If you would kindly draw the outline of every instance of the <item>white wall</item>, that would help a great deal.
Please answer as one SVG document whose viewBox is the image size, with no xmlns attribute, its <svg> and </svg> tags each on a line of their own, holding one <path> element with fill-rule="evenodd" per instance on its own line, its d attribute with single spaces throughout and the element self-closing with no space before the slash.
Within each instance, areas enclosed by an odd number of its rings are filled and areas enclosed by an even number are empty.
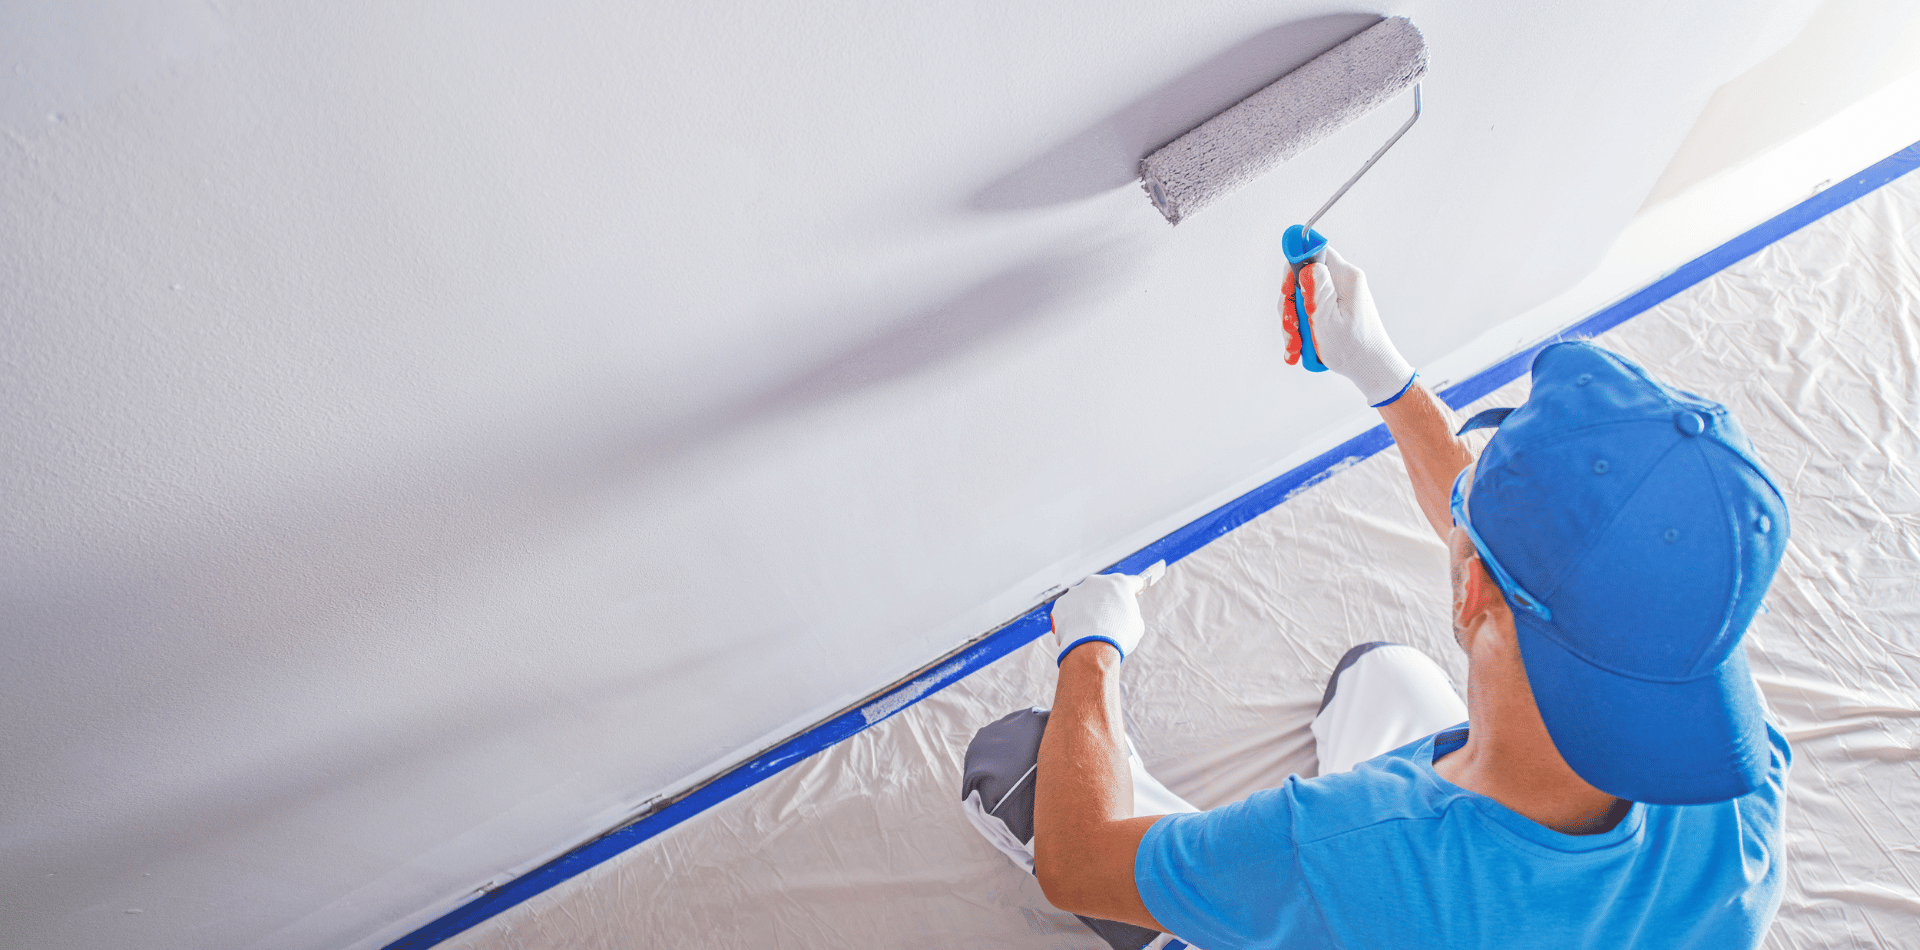
<svg viewBox="0 0 1920 950">
<path fill-rule="evenodd" d="M 0 498 L 0 704 L 0 934 L 32 948 L 342 947 L 388 940 L 492 878 L 563 850 L 646 800 L 850 701 L 1339 437 L 1364 417 L 1347 385 L 1280 367 L 1278 233 L 1321 201 L 1404 117 L 1397 102 L 1176 230 L 1125 179 L 1137 155 L 1365 22 L 1335 3 L 661 4 L 129 3 L 0 7 L 0 51 L 13 78 L 0 105 Z M 1392 2 L 1425 29 L 1434 53 L 1425 118 L 1323 224 L 1367 268 L 1402 349 L 1419 364 L 1571 287 L 1634 214 L 1712 91 L 1795 34 L 1809 2 L 1624 3 L 1545 6 L 1515 2 Z"/>
<path fill-rule="evenodd" d="M 1920 4 L 1870 0 L 1823 0 L 1799 36 L 1716 92 L 1645 201 L 1649 209 L 1668 201 L 1720 173 L 1727 172 L 1809 132 L 1860 101 L 1920 71 Z"/>
</svg>

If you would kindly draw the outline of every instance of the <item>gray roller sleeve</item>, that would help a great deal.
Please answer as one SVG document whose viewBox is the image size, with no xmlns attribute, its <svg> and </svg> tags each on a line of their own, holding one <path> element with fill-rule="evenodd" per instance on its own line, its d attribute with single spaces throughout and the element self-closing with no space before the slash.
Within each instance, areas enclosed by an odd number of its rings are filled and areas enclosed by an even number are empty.
<svg viewBox="0 0 1920 950">
<path fill-rule="evenodd" d="M 1175 224 L 1273 169 L 1412 86 L 1426 75 L 1429 55 L 1422 35 L 1407 17 L 1387 18 L 1273 82 L 1147 156 L 1141 163 L 1143 186 L 1167 220 Z"/>
</svg>

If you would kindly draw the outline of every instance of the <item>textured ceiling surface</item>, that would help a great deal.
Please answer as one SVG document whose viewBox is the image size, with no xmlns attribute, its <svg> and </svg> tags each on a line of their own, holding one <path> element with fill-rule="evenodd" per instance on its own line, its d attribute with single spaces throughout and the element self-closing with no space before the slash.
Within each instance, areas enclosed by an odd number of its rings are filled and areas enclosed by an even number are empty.
<svg viewBox="0 0 1920 950">
<path fill-rule="evenodd" d="M 1334 3 L 622 4 L 122 3 L 8 6 L 0 40 L 13 80 L 0 95 L 0 445 L 0 597 L 0 932 L 36 949 L 354 946 L 387 940 L 486 882 L 604 829 L 644 800 L 869 692 L 1345 432 L 1364 412 L 1347 384 L 1281 366 L 1278 234 L 1311 211 L 1403 120 L 1409 100 L 1392 103 L 1224 202 L 1171 229 L 1130 181 L 1138 156 L 1373 20 Z M 1712 91 L 1798 30 L 1807 2 L 1540 3 L 1391 2 L 1423 28 L 1433 53 L 1423 120 L 1321 225 L 1367 270 L 1391 330 L 1416 365 L 1575 283 L 1633 215 Z"/>
</svg>

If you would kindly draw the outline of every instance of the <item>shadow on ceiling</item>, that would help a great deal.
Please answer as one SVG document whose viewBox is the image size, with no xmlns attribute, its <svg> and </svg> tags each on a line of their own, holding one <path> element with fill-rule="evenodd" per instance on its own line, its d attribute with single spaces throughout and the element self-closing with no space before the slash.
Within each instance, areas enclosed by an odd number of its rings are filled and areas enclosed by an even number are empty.
<svg viewBox="0 0 1920 950">
<path fill-rule="evenodd" d="M 1181 76 L 1060 143 L 970 195 L 965 206 L 976 211 L 999 211 L 1041 207 L 1082 199 L 1138 180 L 1138 161 L 1162 145 L 1381 19 L 1374 14 L 1344 14 L 1316 17 L 1265 30 L 1230 47 Z"/>
</svg>

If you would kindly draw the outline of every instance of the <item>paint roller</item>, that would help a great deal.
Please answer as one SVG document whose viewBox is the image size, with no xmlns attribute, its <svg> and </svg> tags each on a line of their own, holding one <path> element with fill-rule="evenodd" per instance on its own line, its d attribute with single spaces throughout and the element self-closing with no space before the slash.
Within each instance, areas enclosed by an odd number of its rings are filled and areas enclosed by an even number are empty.
<svg viewBox="0 0 1920 950">
<path fill-rule="evenodd" d="M 1282 249 L 1295 272 L 1295 311 L 1300 317 L 1302 342 L 1301 365 L 1315 372 L 1327 370 L 1317 358 L 1297 275 L 1299 267 L 1322 260 L 1328 239 L 1311 228 L 1406 132 L 1422 112 L 1419 82 L 1428 70 L 1428 54 L 1422 33 L 1406 17 L 1392 17 L 1379 22 L 1297 68 L 1148 155 L 1140 164 L 1143 187 L 1169 223 L 1175 224 L 1275 168 L 1413 86 L 1414 114 L 1304 225 L 1290 226 L 1282 236 Z"/>
</svg>

